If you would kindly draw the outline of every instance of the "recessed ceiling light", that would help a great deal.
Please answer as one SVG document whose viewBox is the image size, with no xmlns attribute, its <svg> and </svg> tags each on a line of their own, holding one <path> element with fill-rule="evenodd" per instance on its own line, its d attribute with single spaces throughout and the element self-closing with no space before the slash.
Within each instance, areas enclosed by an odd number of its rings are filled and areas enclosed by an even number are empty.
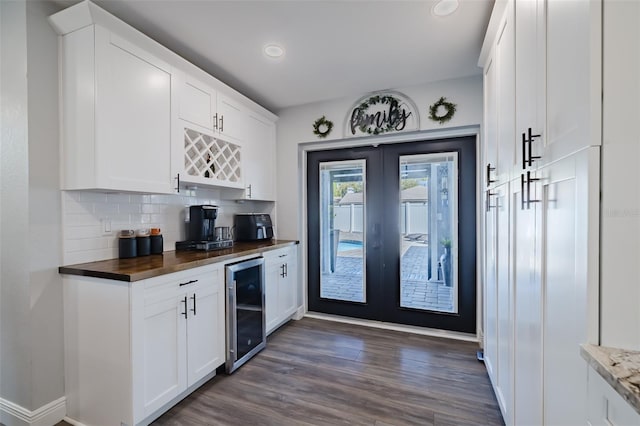
<svg viewBox="0 0 640 426">
<path fill-rule="evenodd" d="M 269 44 L 264 47 L 264 52 L 268 57 L 273 58 L 279 58 L 283 56 L 285 52 L 283 47 L 280 46 L 275 44 Z"/>
<path fill-rule="evenodd" d="M 458 0 L 441 0 L 432 7 L 432 13 L 436 16 L 442 17 L 447 16 L 455 12 L 458 8 L 459 4 Z"/>
</svg>

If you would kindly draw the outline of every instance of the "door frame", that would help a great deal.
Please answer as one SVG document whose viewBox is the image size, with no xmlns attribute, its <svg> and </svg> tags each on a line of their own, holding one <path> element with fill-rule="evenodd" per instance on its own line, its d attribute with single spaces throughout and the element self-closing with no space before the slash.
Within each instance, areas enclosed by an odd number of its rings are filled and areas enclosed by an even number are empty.
<svg viewBox="0 0 640 426">
<path fill-rule="evenodd" d="M 296 319 L 308 314 L 308 242 L 306 232 L 308 226 L 307 195 L 307 152 L 330 149 L 353 148 L 370 145 L 375 146 L 382 144 L 394 144 L 407 142 L 426 141 L 469 136 L 476 138 L 476 193 L 477 197 L 476 208 L 476 296 L 476 335 L 465 333 L 422 327 L 406 326 L 388 323 L 388 328 L 415 332 L 426 335 L 443 336 L 466 340 L 483 342 L 483 303 L 484 295 L 483 291 L 484 261 L 483 257 L 484 232 L 481 226 L 483 218 L 483 210 L 480 202 L 481 198 L 483 181 L 481 163 L 483 159 L 483 143 L 480 125 L 471 125 L 447 129 L 437 129 L 378 136 L 339 139 L 328 141 L 299 142 L 297 157 L 299 174 L 298 201 L 297 209 L 302 215 L 298 228 L 302 253 L 298 270 L 298 280 L 301 287 L 302 305 L 303 311 L 298 311 Z M 346 322 L 361 323 L 366 320 L 353 319 L 340 317 L 340 321 Z M 374 322 L 378 327 L 382 323 Z"/>
</svg>

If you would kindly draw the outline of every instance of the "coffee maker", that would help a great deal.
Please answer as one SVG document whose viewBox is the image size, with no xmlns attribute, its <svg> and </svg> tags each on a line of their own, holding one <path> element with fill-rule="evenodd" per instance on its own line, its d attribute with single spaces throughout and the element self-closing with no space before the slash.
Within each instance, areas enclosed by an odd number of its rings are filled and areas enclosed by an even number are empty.
<svg viewBox="0 0 640 426">
<path fill-rule="evenodd" d="M 215 223 L 218 213 L 218 207 L 211 205 L 194 205 L 189 207 L 190 220 L 188 226 L 188 240 L 184 241 L 176 242 L 176 250 L 213 250 L 227 248 L 233 245 L 232 239 L 224 239 L 216 238 L 215 231 Z"/>
</svg>

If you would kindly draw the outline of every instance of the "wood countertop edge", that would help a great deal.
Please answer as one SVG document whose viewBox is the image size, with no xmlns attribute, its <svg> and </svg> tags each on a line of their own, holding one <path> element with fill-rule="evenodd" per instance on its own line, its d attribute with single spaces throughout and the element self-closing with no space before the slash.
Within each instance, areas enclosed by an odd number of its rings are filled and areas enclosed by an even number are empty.
<svg viewBox="0 0 640 426">
<path fill-rule="evenodd" d="M 640 368 L 640 352 L 606 347 L 589 344 L 584 344 L 580 346 L 581 355 L 594 370 L 640 415 L 640 390 L 637 385 L 632 384 L 629 380 L 632 377 L 639 374 L 636 370 L 635 365 L 633 370 L 626 369 L 624 365 L 620 365 L 619 363 L 612 360 L 611 356 L 622 356 L 626 355 L 634 358 L 634 364 Z"/>
<path fill-rule="evenodd" d="M 279 249 L 289 246 L 300 244 L 298 240 L 275 240 L 272 245 L 264 246 L 262 245 L 233 253 L 223 254 L 215 257 L 215 252 L 207 252 L 214 256 L 204 258 L 196 259 L 150 269 L 138 272 L 110 271 L 99 268 L 110 263 L 119 262 L 119 259 L 112 259 L 101 261 L 70 265 L 60 266 L 57 271 L 61 274 L 90 277 L 97 278 L 128 282 L 134 282 L 208 265 L 219 263 L 226 263 L 234 259 L 240 258 Z M 142 260 L 147 259 L 151 260 L 158 256 L 171 255 L 176 252 L 169 251 L 161 255 L 152 255 L 147 257 L 135 259 Z M 193 252 L 194 256 L 206 252 Z"/>
</svg>

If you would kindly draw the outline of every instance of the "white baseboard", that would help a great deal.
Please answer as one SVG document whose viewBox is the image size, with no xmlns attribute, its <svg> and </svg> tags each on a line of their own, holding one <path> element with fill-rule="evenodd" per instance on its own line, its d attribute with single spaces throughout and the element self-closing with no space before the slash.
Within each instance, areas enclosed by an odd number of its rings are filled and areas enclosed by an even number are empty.
<svg viewBox="0 0 640 426">
<path fill-rule="evenodd" d="M 305 310 L 304 306 L 300 306 L 296 311 L 292 317 L 293 320 L 299 320 L 303 318 L 305 314 Z"/>
<path fill-rule="evenodd" d="M 65 416 L 63 420 L 68 423 L 74 426 L 87 426 L 87 425 Z"/>
<path fill-rule="evenodd" d="M 62 397 L 33 411 L 27 409 L 10 401 L 0 398 L 0 423 L 9 426 L 49 426 L 54 425 L 64 419 L 66 412 L 66 398 Z"/>
<path fill-rule="evenodd" d="M 429 336 L 447 338 L 457 340 L 472 342 L 478 342 L 478 337 L 474 334 L 443 330 L 391 323 L 371 320 L 367 320 L 313 312 L 307 312 L 304 316 L 310 318 L 333 321 L 376 328 L 405 332 Z"/>
</svg>

